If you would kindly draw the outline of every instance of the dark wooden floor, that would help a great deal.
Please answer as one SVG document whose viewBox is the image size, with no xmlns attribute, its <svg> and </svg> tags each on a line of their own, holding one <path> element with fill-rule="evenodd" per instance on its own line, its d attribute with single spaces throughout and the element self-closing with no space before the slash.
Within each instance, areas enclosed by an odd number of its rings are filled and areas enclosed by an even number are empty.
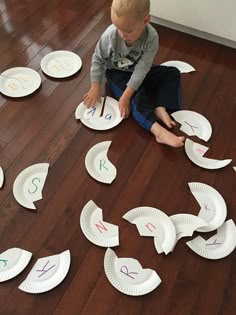
<svg viewBox="0 0 236 315">
<path fill-rule="evenodd" d="M 213 128 L 213 135 L 207 144 L 210 148 L 206 156 L 219 159 L 232 158 L 233 162 L 222 170 L 204 170 L 193 164 L 185 154 L 184 148 L 174 149 L 156 143 L 153 137 L 135 123 L 131 117 L 112 130 L 98 132 L 90 129 L 75 120 L 74 113 L 89 85 L 89 71 L 92 52 L 101 34 L 110 23 L 109 8 L 111 1 L 105 0 L 34 0 L 0 0 L 0 71 L 17 66 L 26 66 L 35 69 L 42 78 L 42 87 L 33 95 L 20 99 L 10 99 L 0 94 L 0 163 L 5 173 L 5 183 L 0 192 L 0 253 L 11 247 L 19 247 L 34 253 L 31 262 L 20 275 L 9 281 L 0 284 L 0 315 L 61 314 L 71 315 L 76 314 L 154 314 L 181 315 L 198 314 L 202 315 L 235 314 L 236 304 L 235 293 L 236 289 L 235 252 L 220 261 L 207 260 L 193 253 L 186 245 L 187 238 L 181 240 L 172 254 L 165 256 L 156 254 L 152 239 L 139 236 L 135 226 L 121 218 L 127 211 L 137 206 L 152 206 L 160 209 L 169 215 L 183 212 L 197 215 L 199 208 L 188 187 L 187 182 L 197 181 L 211 185 L 221 193 L 225 200 L 228 208 L 227 218 L 236 220 L 236 174 L 231 166 L 236 166 L 235 118 L 236 114 L 236 50 L 158 26 L 161 46 L 154 62 L 159 63 L 169 60 L 182 60 L 188 62 L 198 70 L 194 73 L 182 75 L 182 108 L 198 111 L 208 118 Z M 95 246 L 84 237 L 79 224 L 81 209 L 91 199 L 103 210 L 104 220 L 120 226 L 120 246 L 114 249 L 118 257 L 132 257 L 139 260 L 143 267 L 155 269 L 162 280 L 162 284 L 150 294 L 138 297 L 125 296 L 110 285 L 104 273 L 103 264 L 105 248 Z M 68 276 L 58 287 L 44 294 L 33 295 L 22 292 L 17 288 L 25 278 L 38 258 L 59 253 L 67 249 L 71 250 L 72 260 Z M 50 162 L 50 169 L 43 192 L 43 200 L 36 202 L 37 212 L 32 212 L 20 206 L 13 197 L 12 188 L 16 176 L 27 166 L 42 162 Z M 40 68 L 40 61 L 45 54 L 58 49 L 72 50 L 81 56 L 83 63 L 82 71 L 67 80 L 55 80 L 45 77 Z M 113 140 L 108 156 L 119 172 L 112 185 L 101 184 L 90 177 L 85 168 L 84 161 L 86 153 L 92 145 L 104 140 Z M 177 127 L 175 133 L 181 135 Z"/>
</svg>

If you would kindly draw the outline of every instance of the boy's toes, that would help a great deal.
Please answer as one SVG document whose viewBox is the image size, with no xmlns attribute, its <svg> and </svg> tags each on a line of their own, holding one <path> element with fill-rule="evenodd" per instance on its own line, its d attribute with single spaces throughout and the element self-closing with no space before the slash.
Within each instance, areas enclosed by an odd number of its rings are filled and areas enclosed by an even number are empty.
<svg viewBox="0 0 236 315">
<path fill-rule="evenodd" d="M 171 127 L 176 126 L 176 122 L 172 120 L 171 121 Z"/>
</svg>

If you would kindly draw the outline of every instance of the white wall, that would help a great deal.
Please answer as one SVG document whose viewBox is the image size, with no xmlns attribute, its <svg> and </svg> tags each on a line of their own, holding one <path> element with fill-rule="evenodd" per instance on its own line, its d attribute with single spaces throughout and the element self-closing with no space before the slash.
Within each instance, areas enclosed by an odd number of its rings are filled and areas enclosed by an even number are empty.
<svg viewBox="0 0 236 315">
<path fill-rule="evenodd" d="M 231 40 L 236 42 L 236 0 L 151 0 L 151 15 L 179 24 L 199 30 L 205 32 Z"/>
</svg>

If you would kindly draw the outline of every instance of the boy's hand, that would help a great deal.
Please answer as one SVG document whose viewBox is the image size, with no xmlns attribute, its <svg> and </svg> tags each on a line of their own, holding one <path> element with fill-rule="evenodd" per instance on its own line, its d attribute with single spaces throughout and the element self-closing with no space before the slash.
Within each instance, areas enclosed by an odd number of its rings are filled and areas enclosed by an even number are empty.
<svg viewBox="0 0 236 315">
<path fill-rule="evenodd" d="M 119 105 L 120 113 L 122 118 L 128 118 L 128 117 L 130 113 L 130 99 L 123 96 L 122 95 L 119 101 Z"/>
<path fill-rule="evenodd" d="M 119 100 L 119 107 L 122 119 L 123 118 L 127 118 L 129 116 L 130 112 L 130 105 L 131 99 L 135 92 L 135 90 L 128 86 L 127 86 L 125 90 Z"/>
<path fill-rule="evenodd" d="M 89 90 L 83 97 L 84 104 L 88 107 L 92 107 L 95 106 L 96 102 L 100 102 L 101 103 L 100 85 L 101 84 L 96 83 L 92 83 L 90 88 Z"/>
</svg>

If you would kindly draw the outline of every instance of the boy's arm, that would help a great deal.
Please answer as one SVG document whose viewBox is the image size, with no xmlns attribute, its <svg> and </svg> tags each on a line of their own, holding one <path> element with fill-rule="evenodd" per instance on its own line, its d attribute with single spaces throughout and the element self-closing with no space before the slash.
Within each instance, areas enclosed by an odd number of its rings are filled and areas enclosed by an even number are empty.
<svg viewBox="0 0 236 315">
<path fill-rule="evenodd" d="M 91 83 L 99 83 L 101 84 L 104 73 L 105 65 L 108 59 L 109 59 L 111 46 L 112 46 L 113 38 L 114 31 L 115 29 L 113 25 L 110 25 L 102 35 L 99 40 L 95 48 L 95 50 L 92 57 L 92 60 L 90 72 Z"/>
<path fill-rule="evenodd" d="M 88 92 L 83 96 L 84 104 L 88 106 L 88 107 L 93 106 L 95 105 L 97 101 L 101 103 L 101 84 L 104 72 L 105 64 L 107 57 L 108 51 L 107 46 L 108 48 L 110 29 L 109 31 L 109 27 L 103 34 L 97 44 L 94 52 L 92 58 L 91 66 L 90 71 L 91 86 Z"/>
<path fill-rule="evenodd" d="M 91 85 L 89 90 L 83 97 L 84 104 L 88 107 L 94 106 L 97 102 L 101 102 L 101 83 L 105 65 L 105 61 L 102 54 L 102 46 L 101 39 L 100 39 L 96 46 L 95 51 L 93 54 L 92 59 L 91 65 L 90 72 Z"/>
<path fill-rule="evenodd" d="M 104 43 L 103 38 L 100 38 L 100 39 L 96 46 L 95 51 L 93 54 L 92 59 L 91 65 L 90 72 L 91 83 L 100 83 L 101 85 L 103 75 L 104 73 L 105 63 L 104 48 L 103 50 Z"/>
<path fill-rule="evenodd" d="M 97 103 L 95 102 L 100 102 L 101 104 L 101 96 L 100 87 L 100 83 L 94 83 L 96 82 L 92 83 L 91 82 L 91 86 L 89 90 L 83 97 L 84 104 L 88 107 L 94 106 Z"/>
<path fill-rule="evenodd" d="M 125 90 L 119 100 L 119 105 L 120 113 L 122 118 L 127 118 L 129 116 L 130 110 L 130 102 L 132 97 L 135 92 L 135 90 L 128 86 L 127 86 Z"/>
</svg>

